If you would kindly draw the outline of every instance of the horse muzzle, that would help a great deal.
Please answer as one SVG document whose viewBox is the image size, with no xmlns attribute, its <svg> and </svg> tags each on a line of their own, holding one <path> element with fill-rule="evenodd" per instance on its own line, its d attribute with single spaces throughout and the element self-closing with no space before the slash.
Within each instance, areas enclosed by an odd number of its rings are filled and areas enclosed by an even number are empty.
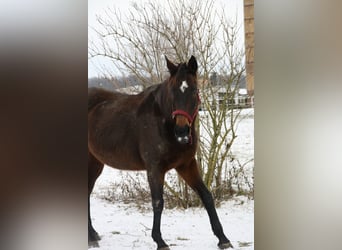
<svg viewBox="0 0 342 250">
<path fill-rule="evenodd" d="M 180 144 L 186 144 L 191 143 L 191 124 L 187 117 L 186 117 L 182 115 L 176 115 L 175 118 L 175 124 L 174 133 L 177 140 Z"/>
<path fill-rule="evenodd" d="M 180 144 L 187 144 L 189 143 L 191 139 L 191 135 L 190 133 L 191 131 L 190 126 L 186 125 L 184 126 L 180 126 L 176 125 L 174 131 L 175 136 L 177 140 Z"/>
</svg>

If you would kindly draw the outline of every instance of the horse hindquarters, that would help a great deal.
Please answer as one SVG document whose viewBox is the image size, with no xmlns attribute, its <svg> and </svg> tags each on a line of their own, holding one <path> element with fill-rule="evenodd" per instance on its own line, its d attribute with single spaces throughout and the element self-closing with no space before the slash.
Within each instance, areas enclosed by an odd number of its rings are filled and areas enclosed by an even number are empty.
<svg viewBox="0 0 342 250">
<path fill-rule="evenodd" d="M 93 242 L 99 240 L 100 240 L 100 238 L 98 234 L 93 227 L 92 224 L 90 213 L 90 195 L 92 191 L 97 178 L 99 177 L 102 172 L 104 166 L 105 165 L 100 162 L 89 152 L 88 155 L 88 242 Z"/>
</svg>

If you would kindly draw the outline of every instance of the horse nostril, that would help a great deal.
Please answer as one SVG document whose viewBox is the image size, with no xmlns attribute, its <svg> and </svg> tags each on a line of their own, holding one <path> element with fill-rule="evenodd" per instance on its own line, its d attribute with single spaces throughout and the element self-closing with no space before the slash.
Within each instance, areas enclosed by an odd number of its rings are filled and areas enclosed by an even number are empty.
<svg viewBox="0 0 342 250">
<path fill-rule="evenodd" d="M 177 137 L 178 142 L 182 144 L 186 144 L 189 143 L 189 137 L 187 136 L 183 136 L 185 137 Z"/>
</svg>

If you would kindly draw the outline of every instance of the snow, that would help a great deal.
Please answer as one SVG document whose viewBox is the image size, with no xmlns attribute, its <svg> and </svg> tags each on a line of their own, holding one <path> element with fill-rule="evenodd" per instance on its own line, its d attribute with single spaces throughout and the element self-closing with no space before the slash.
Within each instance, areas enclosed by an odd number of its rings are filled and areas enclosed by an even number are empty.
<svg viewBox="0 0 342 250">
<path fill-rule="evenodd" d="M 151 231 L 153 219 L 152 206 L 148 203 L 140 207 L 120 202 L 112 203 L 101 198 L 114 183 L 122 182 L 125 178 L 125 172 L 105 167 L 102 174 L 96 182 L 93 193 L 90 200 L 93 225 L 102 238 L 99 242 L 99 247 L 89 247 L 94 250 L 125 249 L 156 249 L 157 246 L 151 237 Z M 212 232 L 208 216 L 204 208 L 197 208 L 179 209 L 181 208 L 168 209 L 164 208 L 161 221 L 161 231 L 164 239 L 172 250 L 181 249 L 191 250 L 192 249 L 201 250 L 218 249 L 217 245 L 218 241 L 216 237 Z M 232 199 L 222 203 L 220 207 L 217 208 L 217 212 L 226 235 L 232 243 L 235 249 L 248 250 L 254 250 L 254 201 L 242 196 L 237 196 Z M 254 144 L 254 114 L 253 109 L 247 109 L 242 111 L 242 118 L 238 125 L 236 142 L 235 140 L 232 150 L 233 154 L 243 162 L 252 160 L 249 164 L 250 168 L 254 166 L 253 158 Z M 142 171 L 139 175 L 135 174 L 133 178 L 143 178 L 145 173 Z M 120 192 L 118 189 L 114 192 Z"/>
<path fill-rule="evenodd" d="M 108 202 L 92 197 L 91 200 L 91 207 L 93 222 L 94 226 L 102 238 L 99 244 L 101 250 L 118 249 L 156 249 L 156 245 L 151 238 L 151 232 L 153 217 L 152 211 L 146 212 L 142 212 L 128 204 L 109 204 Z M 198 250 L 217 249 L 218 240 L 212 233 L 208 217 L 204 208 L 191 208 L 186 210 L 178 209 L 164 209 L 161 222 L 161 229 L 164 240 L 168 243 L 171 249 L 196 249 Z M 244 199 L 240 197 L 235 200 L 225 202 L 217 211 L 225 232 L 235 248 L 249 250 L 254 249 L 254 220 L 253 211 L 254 201 Z M 241 245 L 250 245 L 247 247 L 238 247 Z"/>
<path fill-rule="evenodd" d="M 248 91 L 247 93 L 247 89 L 242 88 L 240 89 L 239 90 L 239 94 L 242 95 L 247 95 Z"/>
</svg>

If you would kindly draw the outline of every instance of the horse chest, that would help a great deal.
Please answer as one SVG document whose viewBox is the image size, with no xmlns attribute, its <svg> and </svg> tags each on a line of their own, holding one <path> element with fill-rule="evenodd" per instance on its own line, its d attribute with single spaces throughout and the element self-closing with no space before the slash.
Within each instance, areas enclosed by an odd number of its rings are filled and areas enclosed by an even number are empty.
<svg viewBox="0 0 342 250">
<path fill-rule="evenodd" d="M 186 165 L 192 160 L 194 156 L 194 152 L 191 148 L 187 148 L 183 147 L 185 148 L 169 148 L 163 156 L 162 158 L 162 162 L 164 162 L 163 167 L 167 170 L 171 169 L 176 168 L 182 165 Z"/>
</svg>

